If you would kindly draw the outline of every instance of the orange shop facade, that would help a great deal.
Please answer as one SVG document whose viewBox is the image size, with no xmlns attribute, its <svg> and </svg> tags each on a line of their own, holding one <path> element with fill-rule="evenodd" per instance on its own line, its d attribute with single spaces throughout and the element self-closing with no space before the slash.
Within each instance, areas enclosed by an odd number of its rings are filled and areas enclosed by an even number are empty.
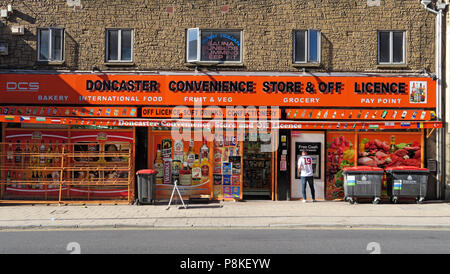
<svg viewBox="0 0 450 274">
<path fill-rule="evenodd" d="M 156 199 L 169 199 L 173 182 L 177 180 L 183 196 L 225 200 L 260 199 L 280 200 L 291 199 L 302 199 L 300 181 L 295 166 L 301 150 L 307 149 L 314 160 L 316 198 L 330 200 L 343 198 L 342 167 L 347 166 L 377 166 L 383 168 L 402 165 L 428 167 L 435 156 L 427 144 L 434 129 L 443 126 L 435 118 L 436 98 L 436 82 L 430 78 L 417 75 L 398 76 L 346 74 L 268 73 L 119 73 L 4 73 L 0 74 L 0 86 L 2 134 L 1 200 L 39 200 L 63 202 L 105 200 L 133 203 L 136 192 L 134 173 L 139 169 L 150 168 L 158 171 L 156 178 Z M 45 151 L 46 155 L 43 164 L 38 156 Z M 41 166 L 33 171 L 29 166 Z"/>
</svg>

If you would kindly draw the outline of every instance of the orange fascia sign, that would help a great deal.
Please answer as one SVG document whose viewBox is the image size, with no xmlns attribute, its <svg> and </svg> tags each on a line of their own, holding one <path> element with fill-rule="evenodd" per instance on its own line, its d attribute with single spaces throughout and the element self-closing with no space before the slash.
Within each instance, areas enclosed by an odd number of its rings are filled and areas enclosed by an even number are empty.
<svg viewBox="0 0 450 274">
<path fill-rule="evenodd" d="M 430 109 L 436 107 L 436 82 L 429 77 L 391 77 L 375 76 L 371 77 L 353 76 L 328 76 L 232 75 L 197 75 L 165 74 L 144 75 L 122 74 L 32 74 L 6 73 L 0 75 L 0 102 L 7 104 L 47 104 L 56 105 L 63 104 L 86 105 L 181 106 L 271 106 L 317 107 L 410 108 Z"/>
</svg>

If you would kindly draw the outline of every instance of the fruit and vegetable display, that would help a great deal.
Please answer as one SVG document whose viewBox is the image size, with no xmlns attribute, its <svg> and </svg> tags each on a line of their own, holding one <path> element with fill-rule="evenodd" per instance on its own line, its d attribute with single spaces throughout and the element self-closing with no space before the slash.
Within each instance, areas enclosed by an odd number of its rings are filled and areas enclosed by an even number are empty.
<svg viewBox="0 0 450 274">
<path fill-rule="evenodd" d="M 362 138 L 359 144 L 358 153 L 358 158 L 357 162 L 358 166 L 369 166 L 383 168 L 401 166 L 410 166 L 421 167 L 421 145 L 418 141 L 414 141 L 407 143 L 403 142 L 399 143 L 395 143 L 395 134 L 390 137 L 390 142 L 384 141 L 377 139 L 370 140 L 367 138 Z"/>
<path fill-rule="evenodd" d="M 342 172 L 344 167 L 349 167 L 354 166 L 354 162 L 355 150 L 353 145 L 350 139 L 354 138 L 354 135 L 350 134 L 341 134 L 335 135 L 329 134 L 327 137 L 327 153 L 326 176 L 326 199 L 329 200 L 339 199 L 343 199 L 344 195 L 344 190 L 343 183 L 344 181 Z"/>
</svg>

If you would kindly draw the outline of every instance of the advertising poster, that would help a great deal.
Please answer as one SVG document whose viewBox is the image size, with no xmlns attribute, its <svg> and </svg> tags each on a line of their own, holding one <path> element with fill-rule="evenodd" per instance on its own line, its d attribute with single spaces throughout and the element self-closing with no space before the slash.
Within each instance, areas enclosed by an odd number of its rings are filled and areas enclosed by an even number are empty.
<svg viewBox="0 0 450 274">
<path fill-rule="evenodd" d="M 223 197 L 223 189 L 222 185 L 214 185 L 213 192 L 214 190 L 214 197 L 218 199 L 222 199 Z"/>
<path fill-rule="evenodd" d="M 153 133 L 153 147 L 150 152 L 154 158 L 150 160 L 149 168 L 155 169 L 155 164 L 159 161 L 167 166 L 161 170 L 163 179 L 161 184 L 156 183 L 156 199 L 169 199 L 173 190 L 173 181 L 178 178 L 182 182 L 178 185 L 181 195 L 185 196 L 198 195 L 210 195 L 212 192 L 221 195 L 217 187 L 222 187 L 222 176 L 212 175 L 212 168 L 208 167 L 205 177 L 201 172 L 201 161 L 195 162 L 195 155 L 200 156 L 200 150 L 202 146 L 202 141 L 195 141 L 192 148 L 190 142 L 175 140 L 171 138 L 170 132 L 159 134 Z M 194 169 L 198 170 L 199 180 L 197 181 L 193 180 L 192 172 Z M 188 155 L 193 159 L 191 163 L 193 168 L 188 169 L 189 164 Z M 156 151 L 159 143 L 161 150 L 159 155 Z M 209 160 L 209 149 L 207 157 Z M 168 167 L 169 163 L 171 167 Z M 188 170 L 183 170 L 185 168 Z"/>
<path fill-rule="evenodd" d="M 423 167 L 423 144 L 422 146 L 423 134 L 420 132 L 412 132 L 404 133 L 396 132 L 394 133 L 362 133 L 358 135 L 358 166 L 370 166 L 384 168 L 400 166 L 406 166 Z"/>
<path fill-rule="evenodd" d="M 223 198 L 232 198 L 232 187 L 230 186 L 223 186 Z"/>
<path fill-rule="evenodd" d="M 397 132 L 393 133 L 362 133 L 358 135 L 358 153 L 357 166 L 367 166 L 383 168 L 383 169 L 391 167 L 404 166 L 423 167 L 423 134 L 420 132 L 412 132 L 404 133 Z M 386 180 L 383 180 L 382 187 L 382 195 L 387 196 L 387 189 Z"/>
<path fill-rule="evenodd" d="M 232 196 L 233 198 L 237 198 L 237 200 L 240 196 L 240 187 L 238 186 L 233 186 L 232 189 Z"/>
<path fill-rule="evenodd" d="M 296 142 L 295 145 L 295 159 L 296 159 L 295 163 L 295 167 L 299 167 L 298 166 L 298 162 L 299 158 L 302 156 L 302 151 L 305 150 L 312 159 L 313 163 L 311 164 L 313 165 L 314 177 L 316 179 L 320 179 L 321 177 L 321 167 L 320 165 L 321 161 L 320 157 L 321 153 L 321 143 L 319 142 Z M 296 169 L 295 178 L 300 180 L 300 173 L 299 173 L 297 168 Z"/>
<path fill-rule="evenodd" d="M 342 171 L 344 167 L 361 166 L 365 166 L 378 167 L 384 169 L 389 167 L 402 166 L 406 166 L 423 167 L 423 132 L 383 132 L 357 133 L 357 144 L 354 144 L 355 140 L 355 133 L 329 132 L 327 135 L 327 146 L 326 153 L 327 157 L 326 172 L 326 200 L 340 199 L 344 198 L 343 178 Z M 384 196 L 386 193 L 386 182 L 383 180 L 382 192 Z M 355 164 L 355 157 L 357 161 Z"/>
<path fill-rule="evenodd" d="M 325 173 L 326 185 L 326 200 L 343 199 L 344 197 L 344 188 L 343 184 L 344 180 L 342 173 L 344 167 L 350 167 L 355 166 L 354 160 L 355 158 L 355 147 L 354 143 L 355 137 L 355 133 L 333 132 L 327 133 L 326 148 L 326 157 L 327 157 Z"/>
</svg>

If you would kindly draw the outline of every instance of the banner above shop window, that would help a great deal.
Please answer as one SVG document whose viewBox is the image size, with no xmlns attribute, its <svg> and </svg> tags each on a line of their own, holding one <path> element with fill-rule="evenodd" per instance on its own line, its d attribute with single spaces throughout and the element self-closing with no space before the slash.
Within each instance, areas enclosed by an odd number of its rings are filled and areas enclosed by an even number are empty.
<svg viewBox="0 0 450 274">
<path fill-rule="evenodd" d="M 92 107 L 88 106 L 84 107 L 65 107 L 27 106 L 4 106 L 0 108 L 0 113 L 6 115 L 11 115 L 18 114 L 16 115 L 39 116 L 53 116 L 76 117 L 137 117 L 137 109 L 129 107 Z"/>
<path fill-rule="evenodd" d="M 268 119 L 273 118 L 281 118 L 281 110 L 268 108 L 263 109 L 240 108 L 228 108 L 210 107 L 212 106 L 205 108 L 198 108 L 176 107 L 167 107 L 163 108 L 147 107 L 142 108 L 142 117 L 153 118 L 185 118 L 189 117 L 194 118 L 201 118 L 205 119 L 212 118 L 217 118 L 219 117 L 224 119 L 229 118 L 246 118 L 251 119 L 264 118 Z"/>
<path fill-rule="evenodd" d="M 434 111 L 421 110 L 415 109 L 411 110 L 397 109 L 384 110 L 376 109 L 286 109 L 286 119 L 314 120 L 318 119 L 329 120 L 394 120 L 398 121 L 415 120 L 426 121 L 435 119 L 436 115 Z"/>
<path fill-rule="evenodd" d="M 14 115 L 0 115 L 0 122 L 17 123 L 50 124 L 75 125 L 109 126 L 138 127 L 173 128 L 197 128 L 210 129 L 214 128 L 231 129 L 324 129 L 340 129 L 347 130 L 370 129 L 410 129 L 433 128 L 442 128 L 442 122 L 434 121 L 412 122 L 413 121 L 397 122 L 392 121 L 386 122 L 375 122 L 338 121 L 334 122 L 329 121 L 317 122 L 307 122 L 279 120 L 254 121 L 248 120 L 234 120 L 229 121 L 225 120 L 205 120 L 159 119 L 154 119 L 124 118 L 120 119 L 100 118 L 58 117 L 34 117 Z"/>
<path fill-rule="evenodd" d="M 412 108 L 431 109 L 436 107 L 436 82 L 428 77 L 380 77 L 340 76 L 286 76 L 244 75 L 240 76 L 230 75 L 210 75 L 200 74 L 192 75 L 170 74 L 141 75 L 123 74 L 11 74 L 0 74 L 0 102 L 7 104 L 46 104 L 113 105 L 192 106 L 196 105 L 217 106 L 276 106 L 307 107 Z"/>
</svg>

